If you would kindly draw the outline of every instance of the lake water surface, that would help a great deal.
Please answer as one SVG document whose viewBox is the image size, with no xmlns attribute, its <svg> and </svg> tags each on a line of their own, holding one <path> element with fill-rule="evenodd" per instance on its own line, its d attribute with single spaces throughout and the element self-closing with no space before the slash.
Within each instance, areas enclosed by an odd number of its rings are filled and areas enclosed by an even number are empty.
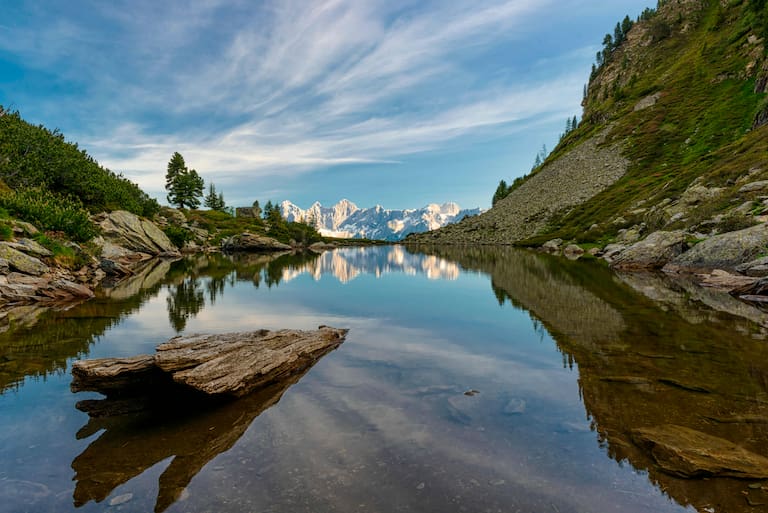
<svg viewBox="0 0 768 513">
<path fill-rule="evenodd" d="M 655 276 L 617 275 L 594 262 L 573 262 L 512 249 L 437 248 L 415 252 L 396 246 L 341 249 L 319 255 L 199 257 L 151 266 L 133 280 L 103 290 L 96 299 L 64 311 L 17 310 L 0 335 L 0 512 L 331 512 L 712 512 L 765 511 L 768 495 L 756 482 L 731 479 L 690 480 L 662 473 L 650 455 L 632 442 L 633 429 L 674 423 L 730 440 L 756 453 L 768 456 L 768 315 L 727 296 Z M 77 359 L 152 353 L 156 345 L 180 333 L 219 332 L 286 328 L 313 329 L 322 324 L 350 329 L 346 342 L 323 358 L 292 386 L 274 388 L 217 408 L 194 407 L 164 415 L 92 419 L 74 407 L 79 400 L 99 398 L 98 394 L 69 392 L 70 364 Z"/>
</svg>

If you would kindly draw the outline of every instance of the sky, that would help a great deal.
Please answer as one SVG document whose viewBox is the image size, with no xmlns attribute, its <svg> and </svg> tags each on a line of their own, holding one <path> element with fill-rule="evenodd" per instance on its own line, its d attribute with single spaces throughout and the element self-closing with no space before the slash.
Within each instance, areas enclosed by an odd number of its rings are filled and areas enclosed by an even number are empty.
<svg viewBox="0 0 768 513">
<path fill-rule="evenodd" d="M 167 205 L 164 177 L 169 158 L 176 151 L 233 206 L 289 200 L 306 209 L 316 200 L 328 207 L 345 197 L 361 207 L 410 208 L 451 201 L 467 208 L 488 208 L 499 180 L 510 181 L 528 172 L 542 146 L 552 150 L 570 117 L 580 116 L 583 88 L 604 36 L 627 14 L 634 18 L 656 2 L 633 0 L 241 0 L 12 0 L 4 3 L 0 26 L 0 103 L 34 124 L 60 129 L 68 141 L 75 142 L 104 166 L 131 179 L 160 202 Z"/>
</svg>

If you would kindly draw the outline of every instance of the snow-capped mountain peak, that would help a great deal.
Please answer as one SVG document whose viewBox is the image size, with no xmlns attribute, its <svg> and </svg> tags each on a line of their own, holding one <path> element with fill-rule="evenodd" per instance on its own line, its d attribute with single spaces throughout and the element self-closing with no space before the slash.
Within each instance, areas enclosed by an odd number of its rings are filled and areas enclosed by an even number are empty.
<svg viewBox="0 0 768 513">
<path fill-rule="evenodd" d="M 479 208 L 462 210 L 456 203 L 448 202 L 441 205 L 434 203 L 419 209 L 389 210 L 380 205 L 362 209 L 347 199 L 343 199 L 331 207 L 324 207 L 318 202 L 313 203 L 306 211 L 287 200 L 282 202 L 280 206 L 283 217 L 290 221 L 312 222 L 322 235 L 345 238 L 365 238 L 391 240 L 400 240 L 410 233 L 416 233 L 435 229 L 460 220 L 468 215 L 475 215 L 481 212 Z"/>
</svg>

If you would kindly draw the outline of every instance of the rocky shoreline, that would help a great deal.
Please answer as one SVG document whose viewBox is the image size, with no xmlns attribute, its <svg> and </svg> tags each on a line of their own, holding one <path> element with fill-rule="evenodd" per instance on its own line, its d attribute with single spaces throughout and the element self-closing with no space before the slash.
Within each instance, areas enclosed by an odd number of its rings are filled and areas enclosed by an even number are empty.
<svg viewBox="0 0 768 513">
<path fill-rule="evenodd" d="M 26 315 L 30 307 L 67 308 L 94 297 L 94 290 L 104 283 L 120 281 L 141 272 L 149 261 L 156 259 L 177 260 L 185 253 L 214 252 L 267 252 L 296 250 L 300 247 L 284 244 L 267 236 L 244 233 L 222 240 L 220 245 L 210 245 L 208 232 L 193 226 L 184 226 L 196 237 L 179 250 L 158 225 L 167 227 L 169 220 L 164 217 L 158 218 L 156 223 L 124 211 L 114 211 L 93 216 L 94 223 L 98 225 L 101 235 L 88 242 L 89 248 L 70 241 L 63 244 L 68 253 L 74 256 L 75 266 L 70 262 L 64 265 L 59 256 L 35 240 L 41 232 L 31 224 L 21 221 L 13 221 L 13 237 L 8 241 L 0 241 L 0 321 L 18 319 Z M 336 246 L 317 242 L 307 249 L 321 250 Z M 181 218 L 169 221 L 178 224 L 186 221 L 180 211 L 170 211 Z"/>
</svg>

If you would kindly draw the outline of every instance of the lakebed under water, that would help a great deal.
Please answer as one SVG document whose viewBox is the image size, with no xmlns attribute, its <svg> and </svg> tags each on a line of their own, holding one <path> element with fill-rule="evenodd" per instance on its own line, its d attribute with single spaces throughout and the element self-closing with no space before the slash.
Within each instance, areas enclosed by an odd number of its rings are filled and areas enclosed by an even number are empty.
<svg viewBox="0 0 768 513">
<path fill-rule="evenodd" d="M 729 440 L 757 454 L 768 455 L 768 314 L 722 294 L 654 275 L 618 275 L 594 262 L 573 262 L 521 250 L 492 248 L 435 248 L 410 251 L 400 246 L 338 249 L 318 255 L 199 255 L 175 262 L 156 262 L 134 279 L 100 291 L 99 298 L 62 311 L 17 310 L 0 335 L 0 512 L 122 511 L 215 512 L 597 512 L 762 511 L 768 497 L 760 482 L 724 478 L 685 479 L 662 472 L 649 453 L 633 443 L 632 432 L 640 427 L 675 424 Z M 217 408 L 192 408 L 163 415 L 91 419 L 74 405 L 99 395 L 69 392 L 71 361 L 83 358 L 128 356 L 153 352 L 156 345 L 177 334 L 287 328 L 313 329 L 322 324 L 351 329 L 344 344 L 323 358 L 292 386 L 267 390 Z"/>
</svg>

